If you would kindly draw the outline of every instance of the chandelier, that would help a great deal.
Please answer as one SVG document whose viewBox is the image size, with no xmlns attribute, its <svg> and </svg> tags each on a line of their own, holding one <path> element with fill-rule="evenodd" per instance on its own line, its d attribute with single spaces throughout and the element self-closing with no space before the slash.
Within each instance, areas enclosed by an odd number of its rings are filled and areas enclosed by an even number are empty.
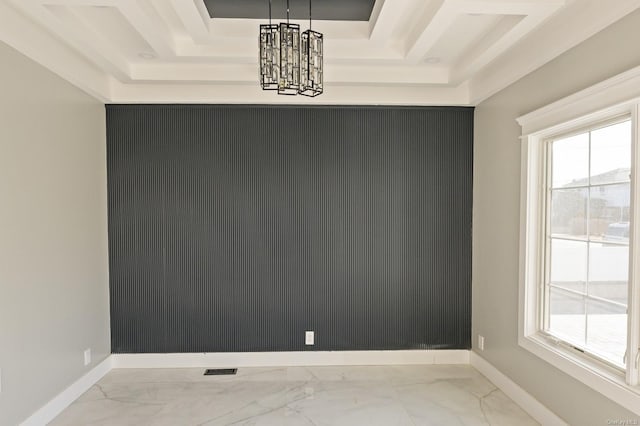
<svg viewBox="0 0 640 426">
<path fill-rule="evenodd" d="M 271 23 L 271 0 L 269 0 L 269 24 L 260 25 L 259 48 L 260 83 L 263 90 L 277 90 L 278 94 L 285 95 L 301 95 L 313 97 L 323 94 L 323 35 L 311 29 L 312 17 L 311 0 L 309 0 L 309 29 L 300 34 L 300 25 L 289 23 L 289 0 L 287 0 L 287 22 L 277 25 Z"/>
</svg>

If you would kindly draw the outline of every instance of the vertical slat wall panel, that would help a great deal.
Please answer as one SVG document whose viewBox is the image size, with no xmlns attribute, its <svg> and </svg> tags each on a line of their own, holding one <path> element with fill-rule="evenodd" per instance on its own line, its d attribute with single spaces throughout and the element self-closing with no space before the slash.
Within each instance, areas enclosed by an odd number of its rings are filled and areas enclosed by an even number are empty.
<svg viewBox="0 0 640 426">
<path fill-rule="evenodd" d="M 111 320 L 113 353 L 470 348 L 473 109 L 450 107 L 326 107 L 184 105 L 108 105 L 107 110 Z M 316 331 L 316 346 L 304 346 L 304 330 Z"/>
</svg>

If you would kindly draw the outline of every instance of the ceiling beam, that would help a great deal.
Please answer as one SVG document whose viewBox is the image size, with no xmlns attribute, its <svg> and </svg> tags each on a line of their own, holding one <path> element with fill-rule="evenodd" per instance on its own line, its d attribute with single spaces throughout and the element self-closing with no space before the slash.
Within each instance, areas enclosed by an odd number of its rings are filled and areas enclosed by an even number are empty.
<svg viewBox="0 0 640 426">
<path fill-rule="evenodd" d="M 77 7 L 68 7 L 60 9 L 56 15 L 60 20 L 61 25 L 73 32 L 77 39 L 85 41 L 88 47 L 86 50 L 94 57 L 101 56 L 107 61 L 115 67 L 115 71 L 111 73 L 118 78 L 127 78 L 130 71 L 130 64 L 126 57 L 106 38 L 104 34 L 97 32 L 90 23 L 82 15 Z"/>
<path fill-rule="evenodd" d="M 199 64 L 195 67 L 191 64 L 137 64 L 132 67 L 131 77 L 127 82 L 138 83 L 162 82 L 179 83 L 214 83 L 218 84 L 229 83 L 237 83 L 258 84 L 258 73 L 257 64 L 240 64 L 236 63 L 218 64 Z M 439 66 L 378 66 L 374 67 L 337 64 L 326 64 L 325 69 L 325 81 L 335 84 L 361 85 L 365 84 L 408 85 L 446 85 L 449 81 L 449 72 L 447 68 Z"/>
<path fill-rule="evenodd" d="M 151 4 L 146 2 L 127 0 L 118 0 L 118 7 L 122 13 L 134 28 L 139 32 L 141 36 L 152 48 L 159 58 L 167 59 L 175 56 L 175 42 L 168 34 L 169 32 L 165 25 L 158 25 L 158 21 L 162 20 Z M 154 23 L 153 17 L 157 18 Z"/>
<path fill-rule="evenodd" d="M 395 29 L 406 8 L 409 4 L 411 0 L 376 0 L 369 23 L 369 40 L 379 44 L 384 44 L 390 40 Z"/>
<path fill-rule="evenodd" d="M 464 79 L 474 72 L 494 59 L 511 45 L 509 37 L 513 31 L 525 18 L 519 15 L 508 15 L 502 17 L 492 29 L 466 52 L 465 52 L 453 67 L 453 80 L 460 81 Z"/>
<path fill-rule="evenodd" d="M 207 44 L 194 44 L 188 39 L 181 41 L 176 41 L 176 57 L 182 60 L 194 62 L 227 62 L 231 60 L 246 63 L 258 63 L 258 52 L 257 39 L 243 39 L 215 37 Z M 361 63 L 374 64 L 404 64 L 404 55 L 400 49 L 389 45 L 381 47 L 371 43 L 367 40 L 350 40 L 342 41 L 330 39 L 325 39 L 325 52 L 331 52 L 331 56 L 323 58 L 325 63 L 346 63 L 357 64 Z"/>
<path fill-rule="evenodd" d="M 516 15 L 530 15 L 539 13 L 543 10 L 551 9 L 555 10 L 564 5 L 567 0 L 456 0 L 458 7 L 466 13 L 473 14 Z"/>
<path fill-rule="evenodd" d="M 614 2 L 608 2 L 604 7 L 601 0 L 585 0 L 570 3 L 558 14 L 558 18 L 542 24 L 535 34 L 539 36 L 532 38 L 528 37 L 521 40 L 517 49 L 512 49 L 508 55 L 503 55 L 481 70 L 468 80 L 470 88 L 471 104 L 476 105 L 499 91 L 514 82 L 565 52 L 633 11 L 640 9 L 640 0 L 618 0 Z"/>
<path fill-rule="evenodd" d="M 210 21 L 210 34 L 215 37 L 242 38 L 251 38 L 252 42 L 257 45 L 259 25 L 268 23 L 268 20 L 254 19 L 239 19 L 215 18 Z M 344 40 L 367 40 L 369 37 L 369 23 L 360 21 L 356 22 L 352 21 L 313 21 L 313 29 L 324 34 L 325 39 Z M 308 20 L 293 20 L 292 18 L 291 23 L 300 25 L 303 30 L 308 27 Z M 278 23 L 280 20 L 274 20 L 273 23 Z"/>
<path fill-rule="evenodd" d="M 278 96 L 274 91 L 262 91 L 257 83 L 243 85 L 235 84 L 126 84 L 116 83 L 113 88 L 112 102 L 117 103 L 214 103 L 237 104 L 301 104 L 324 105 L 429 105 L 441 106 L 446 105 L 468 105 L 468 86 L 464 84 L 454 88 L 426 86 L 386 86 L 381 84 L 357 86 L 348 86 L 325 84 L 324 95 L 314 98 L 303 96 Z"/>
<path fill-rule="evenodd" d="M 561 6 L 556 4 L 543 9 L 539 9 L 537 13 L 532 13 L 523 18 L 521 15 L 510 15 L 503 18 L 496 29 L 497 31 L 487 37 L 478 44 L 475 52 L 471 52 L 467 55 L 454 67 L 453 78 L 456 81 L 462 81 L 468 79 L 475 73 L 486 66 L 535 29 L 551 15 L 557 11 Z"/>
<path fill-rule="evenodd" d="M 57 6 L 54 10 L 36 0 L 11 0 L 12 4 L 32 18 L 45 28 L 63 38 L 70 46 L 74 48 L 96 65 L 118 79 L 125 79 L 129 77 L 130 66 L 127 60 L 109 44 L 89 30 L 84 29 L 82 21 L 69 7 Z"/>
<path fill-rule="evenodd" d="M 0 2 L 0 40 L 17 50 L 27 57 L 45 67 L 85 92 L 101 101 L 105 102 L 111 99 L 111 89 L 114 78 L 94 65 L 74 49 L 51 35 L 44 27 L 35 24 L 19 9 L 15 8 L 8 2 Z M 27 1 L 21 0 L 23 5 Z"/>
<path fill-rule="evenodd" d="M 432 48 L 451 25 L 458 14 L 459 10 L 454 0 L 432 0 L 428 5 L 415 27 L 413 32 L 408 37 L 405 47 L 405 57 L 411 63 L 417 63 L 425 59 Z"/>
<path fill-rule="evenodd" d="M 110 7 L 114 7 L 119 0 L 41 0 L 37 2 L 43 5 L 52 5 L 75 6 L 87 6 L 100 7 L 105 6 Z M 26 0 L 24 1 L 30 1 Z"/>
<path fill-rule="evenodd" d="M 208 24 L 210 20 L 209 15 L 203 16 L 196 3 L 200 3 L 204 6 L 203 0 L 171 0 L 171 5 L 182 22 L 194 42 L 198 44 L 204 44 L 210 42 L 210 36 Z"/>
</svg>

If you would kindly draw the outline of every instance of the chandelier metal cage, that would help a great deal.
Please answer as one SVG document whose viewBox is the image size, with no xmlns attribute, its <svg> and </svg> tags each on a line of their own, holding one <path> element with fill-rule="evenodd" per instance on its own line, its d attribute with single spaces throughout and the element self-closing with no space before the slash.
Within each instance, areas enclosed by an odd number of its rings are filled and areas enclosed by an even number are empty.
<svg viewBox="0 0 640 426">
<path fill-rule="evenodd" d="M 269 24 L 260 25 L 259 47 L 260 57 L 260 83 L 263 90 L 278 90 L 280 58 L 280 47 L 279 26 L 271 23 L 271 0 L 269 0 Z"/>
<path fill-rule="evenodd" d="M 280 75 L 278 87 L 278 94 L 285 95 L 296 95 L 300 86 L 300 28 L 298 24 L 290 24 L 289 19 L 290 8 L 289 7 L 289 0 L 287 0 L 287 23 L 280 23 Z"/>
<path fill-rule="evenodd" d="M 299 94 L 306 96 L 313 97 L 317 96 L 323 93 L 323 34 L 312 30 L 312 5 L 311 0 L 309 0 L 309 29 L 301 34 L 301 81 Z"/>
<path fill-rule="evenodd" d="M 289 0 L 286 1 L 287 11 L 287 22 L 276 25 L 271 22 L 272 11 L 271 0 L 269 0 L 269 24 L 260 25 L 259 46 L 260 84 L 263 90 L 277 90 L 280 95 L 301 95 L 313 97 L 323 94 L 323 34 L 312 30 L 312 7 L 311 0 L 309 0 L 309 29 L 300 34 L 300 25 L 290 23 L 290 7 Z"/>
</svg>

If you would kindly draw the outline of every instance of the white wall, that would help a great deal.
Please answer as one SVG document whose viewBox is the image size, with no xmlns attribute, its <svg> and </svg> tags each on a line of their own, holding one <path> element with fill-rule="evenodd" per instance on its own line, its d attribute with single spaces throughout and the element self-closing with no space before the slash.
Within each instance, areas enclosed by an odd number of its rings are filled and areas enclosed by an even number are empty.
<svg viewBox="0 0 640 426">
<path fill-rule="evenodd" d="M 472 326 L 474 351 L 478 333 L 485 336 L 485 350 L 478 353 L 561 417 L 573 425 L 608 425 L 607 420 L 638 418 L 595 391 L 566 375 L 518 346 L 517 341 L 519 206 L 520 194 L 520 129 L 515 120 L 518 116 L 536 109 L 640 64 L 640 51 L 636 41 L 640 39 L 640 12 L 635 12 L 538 70 L 510 86 L 479 105 L 475 114 L 473 261 L 473 309 Z"/>
<path fill-rule="evenodd" d="M 0 425 L 15 425 L 26 418 L 110 354 L 108 288 L 107 215 L 105 120 L 104 106 L 78 89 L 0 42 L 0 363 L 2 386 L 0 394 Z M 83 366 L 83 350 L 92 348 L 94 362 L 88 367 Z"/>
</svg>

